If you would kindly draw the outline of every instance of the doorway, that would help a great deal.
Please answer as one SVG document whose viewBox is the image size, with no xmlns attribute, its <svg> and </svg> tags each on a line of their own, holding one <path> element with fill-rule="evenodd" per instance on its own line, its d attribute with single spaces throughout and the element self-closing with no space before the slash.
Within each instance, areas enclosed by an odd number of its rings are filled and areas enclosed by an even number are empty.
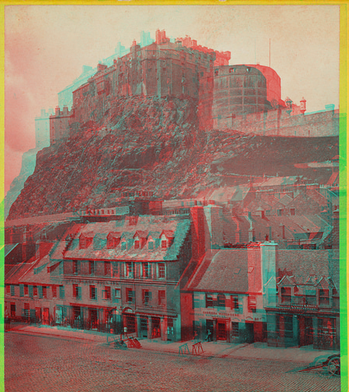
<svg viewBox="0 0 349 392">
<path fill-rule="evenodd" d="M 141 327 L 140 333 L 140 337 L 143 338 L 148 338 L 148 319 L 145 317 L 141 317 L 140 320 L 140 329 Z"/>
<path fill-rule="evenodd" d="M 50 324 L 49 315 L 49 308 L 43 308 L 42 319 L 42 324 L 44 325 L 48 325 Z"/>
<path fill-rule="evenodd" d="M 226 321 L 217 321 L 217 340 L 227 340 L 227 336 Z"/>
</svg>

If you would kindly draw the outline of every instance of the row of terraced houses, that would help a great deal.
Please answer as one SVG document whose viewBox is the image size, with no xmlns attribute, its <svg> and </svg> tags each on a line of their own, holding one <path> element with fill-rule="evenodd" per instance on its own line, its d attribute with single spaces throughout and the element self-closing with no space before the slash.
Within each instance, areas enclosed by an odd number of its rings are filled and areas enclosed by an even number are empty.
<svg viewBox="0 0 349 392">
<path fill-rule="evenodd" d="M 176 341 L 195 338 L 233 342 L 264 341 L 273 346 L 303 346 L 312 345 L 316 348 L 329 349 L 339 348 L 339 265 L 338 242 L 338 197 L 328 198 L 322 191 L 312 189 L 300 200 L 313 200 L 313 214 L 297 216 L 297 212 L 278 213 L 279 208 L 267 215 L 261 214 L 261 205 L 266 208 L 266 196 L 247 201 L 250 192 L 241 192 L 241 186 L 222 192 L 231 195 L 230 200 L 183 201 L 163 203 L 163 209 L 154 215 L 112 215 L 104 217 L 83 216 L 75 221 L 32 227 L 23 232 L 16 227 L 6 231 L 6 291 L 5 296 L 6 316 L 11 319 L 121 334 L 130 334 L 142 338 Z M 245 198 L 245 210 L 250 205 L 252 211 L 242 211 L 243 216 L 236 215 L 234 198 Z M 287 196 L 284 188 L 279 196 L 278 203 Z M 263 223 L 265 232 L 257 234 Z"/>
</svg>

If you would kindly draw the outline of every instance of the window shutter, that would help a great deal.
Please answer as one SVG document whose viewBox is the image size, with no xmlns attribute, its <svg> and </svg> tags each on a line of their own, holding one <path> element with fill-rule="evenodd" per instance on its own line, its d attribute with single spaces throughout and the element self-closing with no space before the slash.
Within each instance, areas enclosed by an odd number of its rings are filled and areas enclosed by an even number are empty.
<svg viewBox="0 0 349 392">
<path fill-rule="evenodd" d="M 24 285 L 22 284 L 19 285 L 20 289 L 20 297 L 23 297 L 24 295 Z"/>
<path fill-rule="evenodd" d="M 15 286 L 13 285 L 10 286 L 11 296 L 14 296 L 15 294 Z"/>
<path fill-rule="evenodd" d="M 43 293 L 42 286 L 38 286 L 38 294 L 39 298 L 43 298 Z"/>
<path fill-rule="evenodd" d="M 60 286 L 60 297 L 63 299 L 65 296 L 65 291 L 64 286 Z"/>
<path fill-rule="evenodd" d="M 31 298 L 33 298 L 33 286 L 31 285 L 28 286 L 29 296 Z"/>
</svg>

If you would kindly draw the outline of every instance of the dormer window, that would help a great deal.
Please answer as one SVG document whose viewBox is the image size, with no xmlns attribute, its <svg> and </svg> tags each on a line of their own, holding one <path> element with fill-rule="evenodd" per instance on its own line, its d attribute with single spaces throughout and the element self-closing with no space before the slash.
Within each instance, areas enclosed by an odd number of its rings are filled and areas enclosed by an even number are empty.
<svg viewBox="0 0 349 392">
<path fill-rule="evenodd" d="M 120 233 L 112 232 L 113 233 L 109 233 L 107 237 L 107 249 L 113 249 L 119 244 L 120 240 Z"/>
<path fill-rule="evenodd" d="M 161 243 L 161 247 L 162 249 L 166 249 L 167 247 L 167 240 L 162 240 Z"/>
<path fill-rule="evenodd" d="M 148 249 L 154 249 L 154 241 L 150 241 L 149 243 L 148 241 Z"/>
<path fill-rule="evenodd" d="M 140 247 L 140 241 L 139 240 L 135 240 L 135 244 L 134 245 L 135 249 L 139 249 Z"/>
<path fill-rule="evenodd" d="M 121 250 L 126 250 L 127 248 L 127 246 L 126 241 L 122 241 L 121 244 Z"/>
<path fill-rule="evenodd" d="M 287 287 L 282 287 L 281 290 L 281 302 L 284 303 L 290 303 L 291 301 L 291 288 Z"/>
<path fill-rule="evenodd" d="M 319 305 L 329 305 L 329 290 L 327 289 L 320 289 L 319 292 Z"/>
</svg>

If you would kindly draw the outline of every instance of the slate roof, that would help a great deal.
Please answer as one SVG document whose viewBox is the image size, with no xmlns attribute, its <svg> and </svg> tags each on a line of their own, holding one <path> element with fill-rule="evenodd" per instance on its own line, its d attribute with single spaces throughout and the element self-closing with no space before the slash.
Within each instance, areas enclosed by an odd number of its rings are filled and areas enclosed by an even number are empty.
<svg viewBox="0 0 349 392">
<path fill-rule="evenodd" d="M 64 259 L 85 260 L 131 260 L 164 261 L 177 260 L 180 250 L 190 228 L 190 219 L 183 219 L 170 218 L 163 216 L 140 216 L 135 225 L 128 225 L 126 220 L 89 223 L 81 226 L 74 239 L 68 244 L 62 241 L 53 253 L 52 258 L 63 257 Z M 121 238 L 125 238 L 128 244 L 127 249 L 122 251 L 121 244 L 111 249 L 107 249 L 106 244 L 106 240 L 100 238 L 101 233 L 106 236 L 111 232 L 115 232 L 116 230 L 122 233 Z M 146 247 L 136 249 L 133 245 L 133 238 L 136 232 L 146 232 L 156 240 L 155 249 L 149 249 Z M 165 232 L 175 237 L 170 247 L 164 250 L 160 246 L 159 235 L 155 234 Z M 84 249 L 79 249 L 79 236 L 85 233 L 89 233 L 94 239 L 93 244 Z"/>
<path fill-rule="evenodd" d="M 188 290 L 199 291 L 226 292 L 239 292 L 244 293 L 248 291 L 248 268 L 247 249 L 223 249 L 208 251 L 196 272 L 195 272 L 188 285 Z M 235 272 L 239 270 L 238 274 Z"/>
</svg>

